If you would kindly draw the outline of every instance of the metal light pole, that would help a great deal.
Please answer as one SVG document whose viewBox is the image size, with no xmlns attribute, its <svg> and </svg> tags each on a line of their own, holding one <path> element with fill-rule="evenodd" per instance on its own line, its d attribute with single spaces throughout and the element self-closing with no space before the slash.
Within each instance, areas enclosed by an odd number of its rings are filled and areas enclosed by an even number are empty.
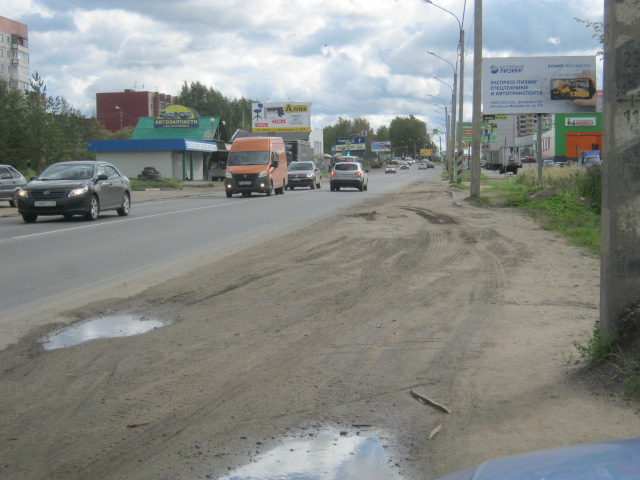
<svg viewBox="0 0 640 480">
<path fill-rule="evenodd" d="M 451 116 L 447 111 L 447 106 L 445 102 L 439 98 L 427 93 L 427 95 L 437 100 L 443 104 L 443 107 L 437 106 L 440 108 L 444 108 L 445 112 L 445 120 L 447 123 L 447 133 L 446 137 L 447 151 L 447 170 L 449 174 L 449 178 L 450 184 L 454 182 L 454 178 L 455 165 L 454 161 L 455 145 L 455 141 L 456 109 L 455 100 L 452 102 L 451 109 Z M 453 98 L 455 99 L 455 92 Z"/>
<path fill-rule="evenodd" d="M 456 155 L 456 183 L 461 183 L 462 171 L 462 158 L 463 154 L 462 141 L 463 104 L 464 92 L 464 31 L 460 19 L 452 12 L 434 3 L 430 0 L 423 0 L 424 2 L 448 13 L 455 18 L 459 26 L 459 44 L 458 48 L 459 52 L 460 77 L 459 94 L 458 105 L 459 103 L 458 124 L 457 139 L 458 149 L 459 149 Z M 456 132 L 454 131 L 454 137 Z"/>
<path fill-rule="evenodd" d="M 472 118 L 473 132 L 472 148 L 471 171 L 471 187 L 470 196 L 479 200 L 480 194 L 480 167 L 481 137 L 480 133 L 482 116 L 481 106 L 482 74 L 482 0 L 475 0 L 474 15 L 474 45 L 473 110 Z"/>
<path fill-rule="evenodd" d="M 119 111 L 120 121 L 120 130 L 122 130 L 123 126 L 123 113 L 122 108 L 116 105 L 115 108 L 115 109 Z"/>
<path fill-rule="evenodd" d="M 448 151 L 448 163 L 449 179 L 452 184 L 454 181 L 454 174 L 455 142 L 456 109 L 457 81 L 457 68 L 452 63 L 436 54 L 432 51 L 428 51 L 428 53 L 448 63 L 452 67 L 454 82 L 453 80 L 452 97 L 452 103 L 451 124 L 450 133 L 447 140 L 450 142 L 447 147 Z M 442 80 L 434 76 L 434 77 L 442 82 Z"/>
<path fill-rule="evenodd" d="M 455 178 L 454 171 L 458 169 L 455 168 L 455 146 L 456 140 L 455 136 L 456 128 L 456 95 L 457 91 L 456 87 L 457 79 L 457 73 L 454 67 L 454 85 L 452 86 L 435 75 L 431 76 L 451 89 L 452 93 L 452 107 L 451 130 L 454 133 L 451 137 L 451 148 L 450 152 L 451 161 L 450 163 L 451 167 L 449 170 L 449 177 L 450 183 L 453 183 Z M 439 58 L 437 55 L 433 54 Z M 448 63 L 451 65 L 449 61 Z"/>
</svg>

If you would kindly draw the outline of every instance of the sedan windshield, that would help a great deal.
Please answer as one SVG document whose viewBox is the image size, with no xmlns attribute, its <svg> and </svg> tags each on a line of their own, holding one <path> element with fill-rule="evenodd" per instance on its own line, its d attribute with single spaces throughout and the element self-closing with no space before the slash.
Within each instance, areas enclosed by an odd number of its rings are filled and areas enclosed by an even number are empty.
<svg viewBox="0 0 640 480">
<path fill-rule="evenodd" d="M 290 171 L 304 171 L 313 170 L 313 164 L 306 162 L 307 163 L 297 162 L 292 162 L 288 167 L 289 172 Z"/>
<path fill-rule="evenodd" d="M 237 151 L 235 152 L 230 152 L 227 164 L 230 166 L 253 165 L 267 165 L 269 162 L 269 152 L 265 151 Z"/>
<path fill-rule="evenodd" d="M 94 176 L 94 166 L 85 164 L 76 165 L 70 164 L 58 164 L 48 167 L 38 178 L 38 180 L 76 180 L 89 179 Z"/>
</svg>

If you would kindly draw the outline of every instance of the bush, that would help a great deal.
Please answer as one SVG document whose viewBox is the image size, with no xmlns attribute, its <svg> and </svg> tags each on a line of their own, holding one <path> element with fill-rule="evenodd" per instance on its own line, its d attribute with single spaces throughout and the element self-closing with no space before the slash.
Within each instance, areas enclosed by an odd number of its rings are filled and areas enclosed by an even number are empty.
<svg viewBox="0 0 640 480">
<path fill-rule="evenodd" d="M 542 173 L 542 184 L 547 187 L 554 186 L 560 194 L 565 194 L 588 203 L 591 208 L 596 212 L 600 212 L 601 206 L 601 168 L 597 166 L 587 168 L 583 168 L 574 166 L 559 168 L 555 167 L 543 168 Z M 531 188 L 538 186 L 538 177 L 537 170 L 528 170 L 517 176 L 516 183 Z"/>
</svg>

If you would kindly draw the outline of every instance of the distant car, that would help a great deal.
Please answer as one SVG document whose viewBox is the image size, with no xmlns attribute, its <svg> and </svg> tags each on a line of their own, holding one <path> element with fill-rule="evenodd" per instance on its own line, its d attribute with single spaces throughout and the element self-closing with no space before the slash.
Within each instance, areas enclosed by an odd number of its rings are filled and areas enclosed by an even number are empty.
<svg viewBox="0 0 640 480">
<path fill-rule="evenodd" d="M 536 159 L 534 157 L 528 156 L 526 157 L 521 158 L 521 163 L 535 163 L 536 161 Z"/>
<path fill-rule="evenodd" d="M 421 162 L 419 163 L 418 164 L 418 170 L 425 169 L 429 168 L 428 167 L 426 162 Z"/>
<path fill-rule="evenodd" d="M 637 478 L 640 471 L 640 439 L 605 442 L 554 448 L 515 455 L 489 460 L 477 467 L 457 472 L 441 478 L 440 480 L 467 480 L 542 479 L 570 480 L 579 479 L 616 479 Z"/>
<path fill-rule="evenodd" d="M 427 164 L 427 168 L 435 168 L 435 166 L 434 162 L 430 161 L 427 161 L 426 164 Z"/>
<path fill-rule="evenodd" d="M 308 187 L 311 189 L 321 188 L 321 172 L 313 161 L 294 161 L 289 164 L 288 169 L 288 189 L 293 190 L 297 187 Z"/>
<path fill-rule="evenodd" d="M 551 167 L 555 166 L 555 163 L 553 159 L 543 159 L 543 167 Z"/>
<path fill-rule="evenodd" d="M 330 191 L 339 191 L 341 187 L 351 187 L 356 188 L 361 191 L 367 190 L 368 186 L 368 170 L 365 170 L 359 162 L 340 162 L 335 164 L 330 175 Z"/>
<path fill-rule="evenodd" d="M 18 196 L 18 211 L 26 223 L 34 223 L 39 216 L 62 215 L 67 219 L 80 214 L 88 220 L 96 220 L 100 212 L 108 210 L 116 210 L 119 216 L 129 215 L 131 203 L 131 184 L 129 179 L 123 175 L 111 163 L 88 160 L 54 163 L 20 190 Z"/>
<path fill-rule="evenodd" d="M 7 200 L 12 207 L 17 207 L 18 195 L 19 190 L 27 184 L 27 181 L 19 171 L 9 165 L 0 165 L 0 200 Z"/>
<path fill-rule="evenodd" d="M 405 169 L 409 169 L 409 164 L 407 163 L 402 163 L 400 167 L 401 170 Z"/>
<path fill-rule="evenodd" d="M 394 165 L 387 165 L 385 169 L 385 174 L 392 173 L 394 174 L 397 173 L 396 166 Z"/>
</svg>

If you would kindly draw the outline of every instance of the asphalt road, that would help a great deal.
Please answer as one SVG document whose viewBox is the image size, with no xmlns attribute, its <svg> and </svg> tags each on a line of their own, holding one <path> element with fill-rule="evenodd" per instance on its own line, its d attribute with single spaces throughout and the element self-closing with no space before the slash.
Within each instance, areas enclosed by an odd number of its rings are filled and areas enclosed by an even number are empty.
<svg viewBox="0 0 640 480">
<path fill-rule="evenodd" d="M 2 274 L 0 278 L 0 339 L 0 348 L 14 342 L 34 326 L 50 323 L 61 309 L 77 308 L 91 300 L 129 295 L 202 265 L 313 223 L 329 215 L 344 211 L 355 203 L 396 190 L 413 181 L 440 181 L 440 169 L 418 171 L 415 165 L 409 170 L 399 170 L 395 175 L 377 171 L 370 172 L 368 191 L 362 193 L 352 188 L 330 193 L 327 178 L 320 190 L 297 189 L 280 196 L 226 197 L 220 183 L 211 189 L 190 190 L 189 194 L 164 194 L 160 192 L 134 192 L 131 214 L 124 219 L 113 212 L 104 212 L 96 222 L 88 222 L 80 218 L 40 217 L 35 224 L 25 224 L 15 210 L 8 207 L 0 209 L 0 249 L 2 261 Z"/>
</svg>

